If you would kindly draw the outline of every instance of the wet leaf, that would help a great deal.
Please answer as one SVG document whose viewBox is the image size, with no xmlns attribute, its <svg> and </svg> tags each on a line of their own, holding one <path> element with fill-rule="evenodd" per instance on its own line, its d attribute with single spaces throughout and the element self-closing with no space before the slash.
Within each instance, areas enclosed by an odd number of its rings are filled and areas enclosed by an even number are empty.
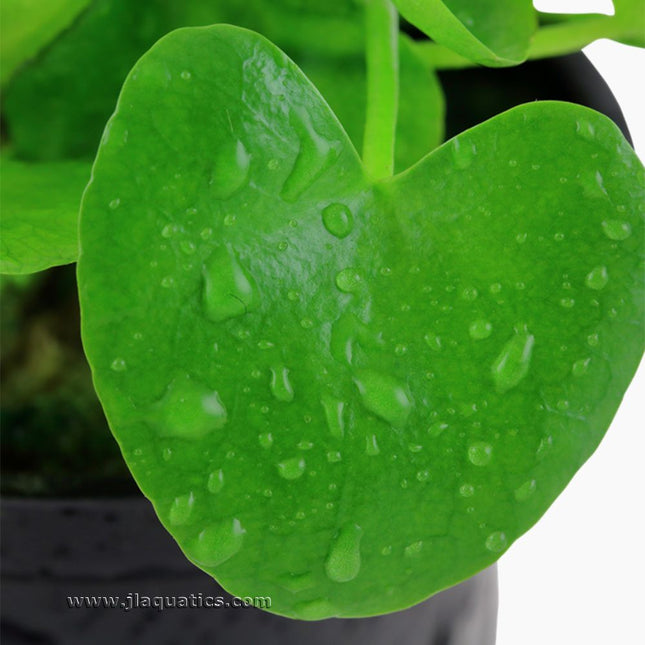
<svg viewBox="0 0 645 645">
<path fill-rule="evenodd" d="M 107 416 L 135 478 L 187 556 L 236 595 L 271 595 L 273 612 L 305 619 L 379 614 L 409 606 L 489 565 L 541 516 L 600 441 L 637 366 L 643 343 L 643 168 L 612 122 L 593 111 L 565 103 L 535 103 L 515 108 L 447 142 L 408 171 L 376 185 L 369 184 L 351 142 L 315 88 L 279 50 L 257 34 L 227 26 L 176 31 L 151 48 L 130 74 L 96 161 L 93 181 L 83 197 L 79 270 L 84 343 Z"/>
</svg>

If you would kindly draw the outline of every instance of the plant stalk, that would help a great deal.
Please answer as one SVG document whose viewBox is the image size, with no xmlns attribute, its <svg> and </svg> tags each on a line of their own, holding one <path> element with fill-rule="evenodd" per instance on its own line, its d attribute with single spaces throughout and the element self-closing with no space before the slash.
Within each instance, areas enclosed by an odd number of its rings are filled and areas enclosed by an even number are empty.
<svg viewBox="0 0 645 645">
<path fill-rule="evenodd" d="M 399 75 L 398 44 L 398 15 L 390 0 L 366 0 L 366 52 L 367 74 L 367 104 L 363 146 L 363 162 L 370 177 L 375 181 L 392 176 L 394 168 L 394 157 L 395 135 L 398 107 Z"/>
</svg>

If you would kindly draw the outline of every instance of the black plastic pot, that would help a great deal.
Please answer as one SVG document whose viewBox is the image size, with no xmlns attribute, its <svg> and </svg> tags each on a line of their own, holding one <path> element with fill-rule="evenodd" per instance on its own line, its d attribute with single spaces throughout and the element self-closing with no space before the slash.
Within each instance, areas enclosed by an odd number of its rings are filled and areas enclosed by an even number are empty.
<svg viewBox="0 0 645 645">
<path fill-rule="evenodd" d="M 146 499 L 62 500 L 11 500 L 3 502 L 3 582 L 2 642 L 6 645 L 64 644 L 69 645 L 105 644 L 168 645 L 209 643 L 242 645 L 260 643 L 267 645 L 317 645 L 354 643 L 424 645 L 494 645 L 497 607 L 497 577 L 495 567 L 412 608 L 392 615 L 363 619 L 335 619 L 313 622 L 291 620 L 254 608 L 227 607 L 171 608 L 160 611 L 155 608 L 69 608 L 68 596 L 116 596 L 128 606 L 128 593 L 140 602 L 146 597 L 187 596 L 196 604 L 208 597 L 220 597 L 229 604 L 233 599 L 206 574 L 189 563 L 160 524 Z"/>
<path fill-rule="evenodd" d="M 145 499 L 35 500 L 10 498 L 2 503 L 2 638 L 4 645 L 33 644 L 134 644 L 209 643 L 245 645 L 249 643 L 282 644 L 372 643 L 376 645 L 494 645 L 497 608 L 497 579 L 495 567 L 406 611 L 374 618 L 346 620 L 333 619 L 311 623 L 286 619 L 257 609 L 233 607 L 171 609 L 69 608 L 68 596 L 117 596 L 127 603 L 128 593 L 143 596 L 223 596 L 226 604 L 232 599 L 208 576 L 188 563 L 156 518 L 149 503 Z M 610 116 L 628 136 L 621 110 L 601 77 L 583 56 L 577 55 L 501 70 L 474 70 L 441 73 L 449 110 L 448 137 L 517 104 L 539 99 L 568 100 L 592 107 Z"/>
</svg>

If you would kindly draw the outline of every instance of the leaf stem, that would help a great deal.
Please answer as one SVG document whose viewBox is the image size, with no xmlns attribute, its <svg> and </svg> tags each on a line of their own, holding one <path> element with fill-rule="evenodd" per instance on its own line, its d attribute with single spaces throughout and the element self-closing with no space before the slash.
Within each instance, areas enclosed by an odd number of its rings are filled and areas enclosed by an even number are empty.
<svg viewBox="0 0 645 645">
<path fill-rule="evenodd" d="M 545 24 L 535 33 L 529 49 L 527 60 L 531 60 L 568 54 L 576 52 L 599 38 L 609 38 L 619 40 L 626 40 L 634 36 L 633 32 L 639 26 L 629 25 L 613 16 L 601 14 L 568 15 L 548 14 L 540 14 L 540 18 Z M 415 51 L 428 66 L 437 70 L 470 68 L 476 66 L 476 64 L 447 48 L 432 42 L 415 42 Z"/>
<path fill-rule="evenodd" d="M 363 147 L 363 162 L 368 173 L 374 181 L 393 176 L 395 135 L 398 106 L 399 76 L 398 45 L 398 15 L 390 0 L 366 0 L 366 52 L 367 74 L 367 105 Z"/>
</svg>

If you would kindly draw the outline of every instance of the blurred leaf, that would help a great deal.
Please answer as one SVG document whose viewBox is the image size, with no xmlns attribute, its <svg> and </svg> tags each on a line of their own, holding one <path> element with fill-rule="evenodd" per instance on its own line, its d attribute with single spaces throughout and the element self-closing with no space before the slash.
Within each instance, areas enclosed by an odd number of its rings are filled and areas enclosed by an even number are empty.
<svg viewBox="0 0 645 645">
<path fill-rule="evenodd" d="M 536 13 L 530 0 L 394 0 L 402 15 L 412 24 L 423 31 L 435 41 L 452 49 L 466 58 L 484 65 L 495 67 L 515 65 L 524 61 L 527 56 L 530 40 L 536 26 Z"/>
<path fill-rule="evenodd" d="M 89 4 L 90 0 L 19 0 L 3 0 L 0 4 L 0 81 L 3 85 L 21 64 L 35 55 L 64 29 L 68 27 L 84 8 Z"/>
<path fill-rule="evenodd" d="M 0 195 L 0 272 L 10 274 L 32 273 L 53 266 L 76 261 L 78 253 L 77 221 L 82 192 L 90 177 L 90 164 L 82 162 L 63 162 L 30 164 L 2 158 L 0 164 L 2 187 Z"/>
</svg>

